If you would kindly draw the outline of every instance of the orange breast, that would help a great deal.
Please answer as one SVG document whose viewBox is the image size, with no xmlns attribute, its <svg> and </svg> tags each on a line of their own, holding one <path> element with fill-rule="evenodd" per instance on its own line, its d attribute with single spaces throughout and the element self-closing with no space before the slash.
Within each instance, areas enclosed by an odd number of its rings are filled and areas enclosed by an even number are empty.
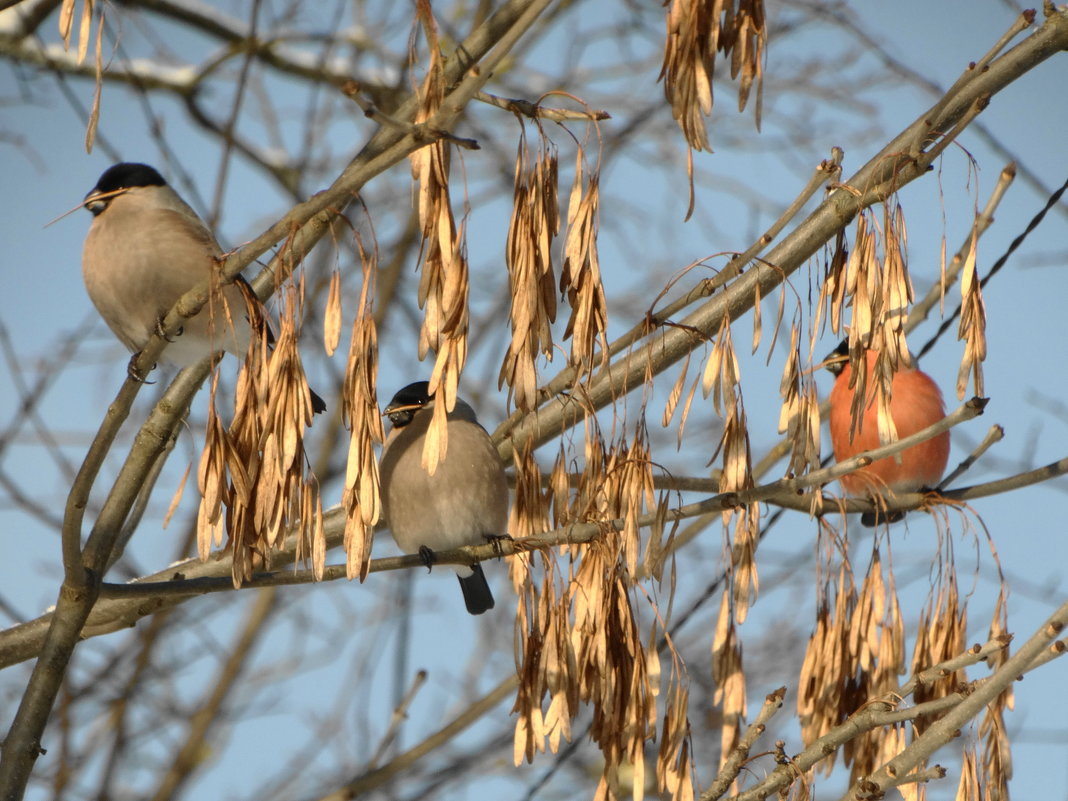
<svg viewBox="0 0 1068 801">
<path fill-rule="evenodd" d="M 860 496 L 893 492 L 907 492 L 936 485 L 944 475 L 949 453 L 949 433 L 945 432 L 891 457 L 882 459 L 839 479 L 847 494 Z M 859 426 L 850 441 L 851 404 L 855 388 L 850 388 L 851 371 L 848 363 L 837 378 L 831 394 L 830 430 L 835 459 L 841 461 L 879 446 L 877 409 L 871 375 L 876 353 L 870 350 L 867 355 L 868 385 L 866 389 L 868 397 Z M 911 435 L 933 424 L 945 416 L 941 392 L 930 377 L 917 369 L 906 369 L 894 374 L 890 410 L 899 439 Z"/>
</svg>

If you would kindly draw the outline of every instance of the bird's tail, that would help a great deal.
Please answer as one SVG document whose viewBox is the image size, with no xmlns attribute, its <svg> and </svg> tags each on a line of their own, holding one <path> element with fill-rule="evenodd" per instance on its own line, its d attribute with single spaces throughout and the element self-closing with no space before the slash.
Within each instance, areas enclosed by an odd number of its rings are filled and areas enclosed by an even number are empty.
<svg viewBox="0 0 1068 801">
<path fill-rule="evenodd" d="M 861 523 L 864 527 L 873 528 L 880 526 L 897 522 L 904 518 L 904 513 L 899 511 L 891 512 L 875 512 L 864 512 L 861 516 Z"/>
<path fill-rule="evenodd" d="M 458 576 L 462 590 L 467 610 L 471 615 L 479 615 L 494 607 L 495 602 L 480 564 L 471 565 L 472 574 L 466 577 Z"/>
</svg>

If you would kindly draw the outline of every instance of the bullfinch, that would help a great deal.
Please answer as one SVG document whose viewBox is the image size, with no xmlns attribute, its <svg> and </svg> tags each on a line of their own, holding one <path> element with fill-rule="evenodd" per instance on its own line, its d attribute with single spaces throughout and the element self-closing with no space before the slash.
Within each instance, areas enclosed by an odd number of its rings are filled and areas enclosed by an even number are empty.
<svg viewBox="0 0 1068 801">
<path fill-rule="evenodd" d="M 950 445 L 947 431 L 891 456 L 880 459 L 839 479 L 847 494 L 860 497 L 893 495 L 933 487 L 941 480 L 947 464 Z M 857 387 L 851 386 L 852 372 L 848 361 L 838 361 L 828 368 L 837 375 L 830 397 L 830 435 L 836 461 L 841 461 L 880 446 L 876 392 L 872 379 L 873 366 L 877 357 L 877 352 L 869 349 L 866 353 L 867 377 L 866 388 L 867 398 L 855 432 L 851 432 L 851 406 Z M 937 385 L 928 375 L 913 367 L 904 367 L 892 377 L 890 411 L 899 438 L 907 437 L 941 420 L 945 415 L 942 395 Z M 873 527 L 880 519 L 878 514 L 869 512 L 862 515 L 862 524 Z M 882 517 L 883 522 L 893 522 L 901 518 L 901 513 Z M 845 353 L 841 346 L 836 353 Z"/>
<path fill-rule="evenodd" d="M 84 281 L 90 298 L 106 323 L 129 350 L 136 353 L 143 349 L 163 318 L 180 297 L 211 276 L 223 252 L 211 231 L 153 167 L 146 164 L 123 162 L 106 169 L 82 203 L 94 216 L 84 244 L 82 263 Z M 163 359 L 181 367 L 190 366 L 218 351 L 227 351 L 243 358 L 252 335 L 244 295 L 237 284 L 248 286 L 239 275 L 235 283 L 221 286 L 221 301 L 210 302 L 195 316 L 184 323 L 179 336 L 163 351 Z M 312 405 L 315 412 L 325 411 L 324 400 L 313 392 Z"/>
<path fill-rule="evenodd" d="M 504 467 L 497 450 L 485 429 L 478 423 L 473 408 L 458 397 L 453 410 L 447 414 L 447 451 L 431 476 L 422 465 L 422 451 L 435 404 L 429 393 L 429 383 L 424 381 L 408 385 L 396 393 L 383 412 L 392 422 L 380 463 L 381 490 L 385 519 L 399 548 L 406 553 L 419 553 L 430 566 L 434 551 L 479 544 L 506 535 L 508 516 L 508 490 Z M 494 607 L 494 600 L 479 562 L 469 565 L 455 566 L 468 612 L 476 616 Z"/>
</svg>

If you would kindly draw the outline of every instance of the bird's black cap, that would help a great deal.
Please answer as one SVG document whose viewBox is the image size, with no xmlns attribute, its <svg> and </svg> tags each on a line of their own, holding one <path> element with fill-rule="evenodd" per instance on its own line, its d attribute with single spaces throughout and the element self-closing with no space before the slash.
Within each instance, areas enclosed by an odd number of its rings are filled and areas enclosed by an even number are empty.
<svg viewBox="0 0 1068 801">
<path fill-rule="evenodd" d="M 140 163 L 123 162 L 114 165 L 106 170 L 101 176 L 90 194 L 112 192 L 120 189 L 153 186 L 165 186 L 166 182 L 157 170 L 149 165 Z"/>
<path fill-rule="evenodd" d="M 86 195 L 83 204 L 94 216 L 101 214 L 109 205 L 113 198 L 128 189 L 153 186 L 160 187 L 166 186 L 166 182 L 157 170 L 147 164 L 124 162 L 113 165 L 102 174 L 97 183 Z"/>
<path fill-rule="evenodd" d="M 409 384 L 397 392 L 385 409 L 385 415 L 389 417 L 392 424 L 395 428 L 400 428 L 410 423 L 416 411 L 427 404 L 430 400 L 429 389 L 429 381 L 420 381 Z"/>
<path fill-rule="evenodd" d="M 826 368 L 830 373 L 836 377 L 842 373 L 848 360 L 843 357 L 848 357 L 849 353 L 849 344 L 847 339 L 843 339 L 836 348 L 827 355 L 824 361 L 828 363 Z"/>
</svg>

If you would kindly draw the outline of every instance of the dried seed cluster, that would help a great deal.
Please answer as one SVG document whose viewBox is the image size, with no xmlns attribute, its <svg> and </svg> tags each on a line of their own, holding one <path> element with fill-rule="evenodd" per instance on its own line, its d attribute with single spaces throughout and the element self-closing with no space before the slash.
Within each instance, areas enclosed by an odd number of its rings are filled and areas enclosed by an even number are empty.
<svg viewBox="0 0 1068 801">
<path fill-rule="evenodd" d="M 601 364 L 607 364 L 608 350 L 606 335 L 608 320 L 607 302 L 604 293 L 597 246 L 599 206 L 599 168 L 588 174 L 585 169 L 585 158 L 581 149 L 577 151 L 574 180 L 568 203 L 565 255 L 560 282 L 560 293 L 566 295 L 571 312 L 563 338 L 572 338 L 570 362 L 582 375 L 594 366 L 595 344 L 600 344 Z"/>
<path fill-rule="evenodd" d="M 539 148 L 534 164 L 530 166 L 526 137 L 521 134 L 515 164 L 513 206 L 506 245 L 506 261 L 510 281 L 512 338 L 499 374 L 498 388 L 507 383 L 517 408 L 526 412 L 537 408 L 537 371 L 535 361 L 539 352 L 551 361 L 553 344 L 551 326 L 556 321 L 556 293 L 551 248 L 559 230 L 558 185 L 558 167 L 555 149 L 543 134 L 539 134 Z"/>
<path fill-rule="evenodd" d="M 873 394 L 867 387 L 866 352 L 873 349 L 878 355 L 869 379 L 874 383 L 880 442 L 889 443 L 898 437 L 890 411 L 892 375 L 912 362 L 905 339 L 905 324 L 914 294 L 906 263 L 907 241 L 903 210 L 890 200 L 884 206 L 881 230 L 870 210 L 857 217 L 854 249 L 845 257 L 843 239 L 839 240 L 840 252 L 831 260 L 831 269 L 821 289 L 819 313 L 828 305 L 831 331 L 838 336 L 847 327 L 850 364 L 854 391 L 851 430 L 855 431 L 864 410 L 864 400 Z M 843 317 L 847 305 L 850 309 L 850 325 L 844 326 Z"/>
<path fill-rule="evenodd" d="M 304 447 L 304 430 L 310 426 L 313 412 L 310 392 L 296 345 L 303 292 L 303 282 L 288 282 L 280 292 L 279 330 L 271 350 L 266 328 L 259 316 L 259 305 L 248 298 L 248 314 L 254 325 L 248 354 L 237 381 L 234 418 L 228 430 L 220 420 L 213 400 L 218 381 L 213 381 L 205 444 L 198 470 L 198 485 L 201 495 L 197 533 L 198 553 L 206 559 L 213 542 L 220 545 L 224 531 L 233 556 L 232 579 L 238 587 L 257 570 L 268 568 L 272 551 L 280 547 L 290 525 L 299 527 L 298 556 L 309 559 L 320 572 L 325 560 L 325 538 L 318 482 L 310 473 Z"/>
<path fill-rule="evenodd" d="M 638 580 L 643 571 L 659 575 L 660 527 L 653 527 L 644 547 L 637 519 L 645 510 L 658 508 L 645 428 L 639 424 L 631 441 L 606 444 L 592 423 L 587 426 L 584 467 L 573 493 L 569 491 L 565 460 L 559 459 L 551 477 L 553 525 L 623 519 L 622 530 L 606 527 L 602 536 L 586 545 L 563 546 L 560 553 L 567 558 L 567 575 L 558 575 L 558 565 L 548 552 L 523 557 L 512 569 L 519 596 L 517 615 L 517 668 L 520 679 L 516 702 L 515 758 L 518 763 L 547 748 L 555 753 L 562 739 L 571 739 L 570 722 L 585 702 L 593 711 L 591 734 L 605 756 L 605 767 L 595 798 L 612 798 L 622 765 L 633 771 L 633 797 L 641 799 L 645 786 L 645 743 L 654 738 L 660 741 L 654 776 L 656 788 L 682 800 L 693 796 L 685 676 L 673 650 L 670 676 L 661 676 L 661 658 L 656 646 L 661 627 L 658 617 L 647 627 L 640 622 Z M 666 686 L 664 719 L 658 728 L 657 698 Z"/>
<path fill-rule="evenodd" d="M 385 439 L 376 393 L 378 354 L 377 328 L 373 311 L 373 305 L 377 260 L 373 254 L 368 255 L 357 237 L 357 250 L 362 261 L 363 279 L 357 314 L 353 324 L 343 395 L 342 412 L 350 431 L 349 448 L 342 505 L 346 512 L 344 543 L 347 576 L 365 578 L 367 573 L 374 527 L 381 515 L 378 464 L 374 446 Z"/>
<path fill-rule="evenodd" d="M 469 274 L 464 227 L 457 225 L 453 214 L 449 188 L 450 146 L 444 139 L 437 139 L 409 156 L 413 178 L 417 186 L 417 207 L 422 236 L 421 269 L 418 300 L 425 313 L 417 351 L 421 360 L 432 350 L 436 356 L 429 383 L 435 399 L 432 421 L 425 440 L 422 463 L 432 476 L 447 450 L 446 414 L 454 408 L 459 380 L 467 356 Z M 416 114 L 416 125 L 424 124 L 433 119 L 441 105 L 446 89 L 444 65 L 435 23 L 428 3 L 419 3 L 418 14 L 428 41 L 430 60 L 426 77 L 419 89 L 419 108 Z"/>
<path fill-rule="evenodd" d="M 731 79 L 741 76 L 738 92 L 739 110 L 744 110 L 753 82 L 757 84 L 757 125 L 759 129 L 764 56 L 767 34 L 762 0 L 671 0 L 666 19 L 667 32 L 664 57 L 660 76 L 664 83 L 665 96 L 689 146 L 695 150 L 710 150 L 704 117 L 711 113 L 713 104 L 713 73 L 717 51 L 731 58 Z"/>
</svg>

